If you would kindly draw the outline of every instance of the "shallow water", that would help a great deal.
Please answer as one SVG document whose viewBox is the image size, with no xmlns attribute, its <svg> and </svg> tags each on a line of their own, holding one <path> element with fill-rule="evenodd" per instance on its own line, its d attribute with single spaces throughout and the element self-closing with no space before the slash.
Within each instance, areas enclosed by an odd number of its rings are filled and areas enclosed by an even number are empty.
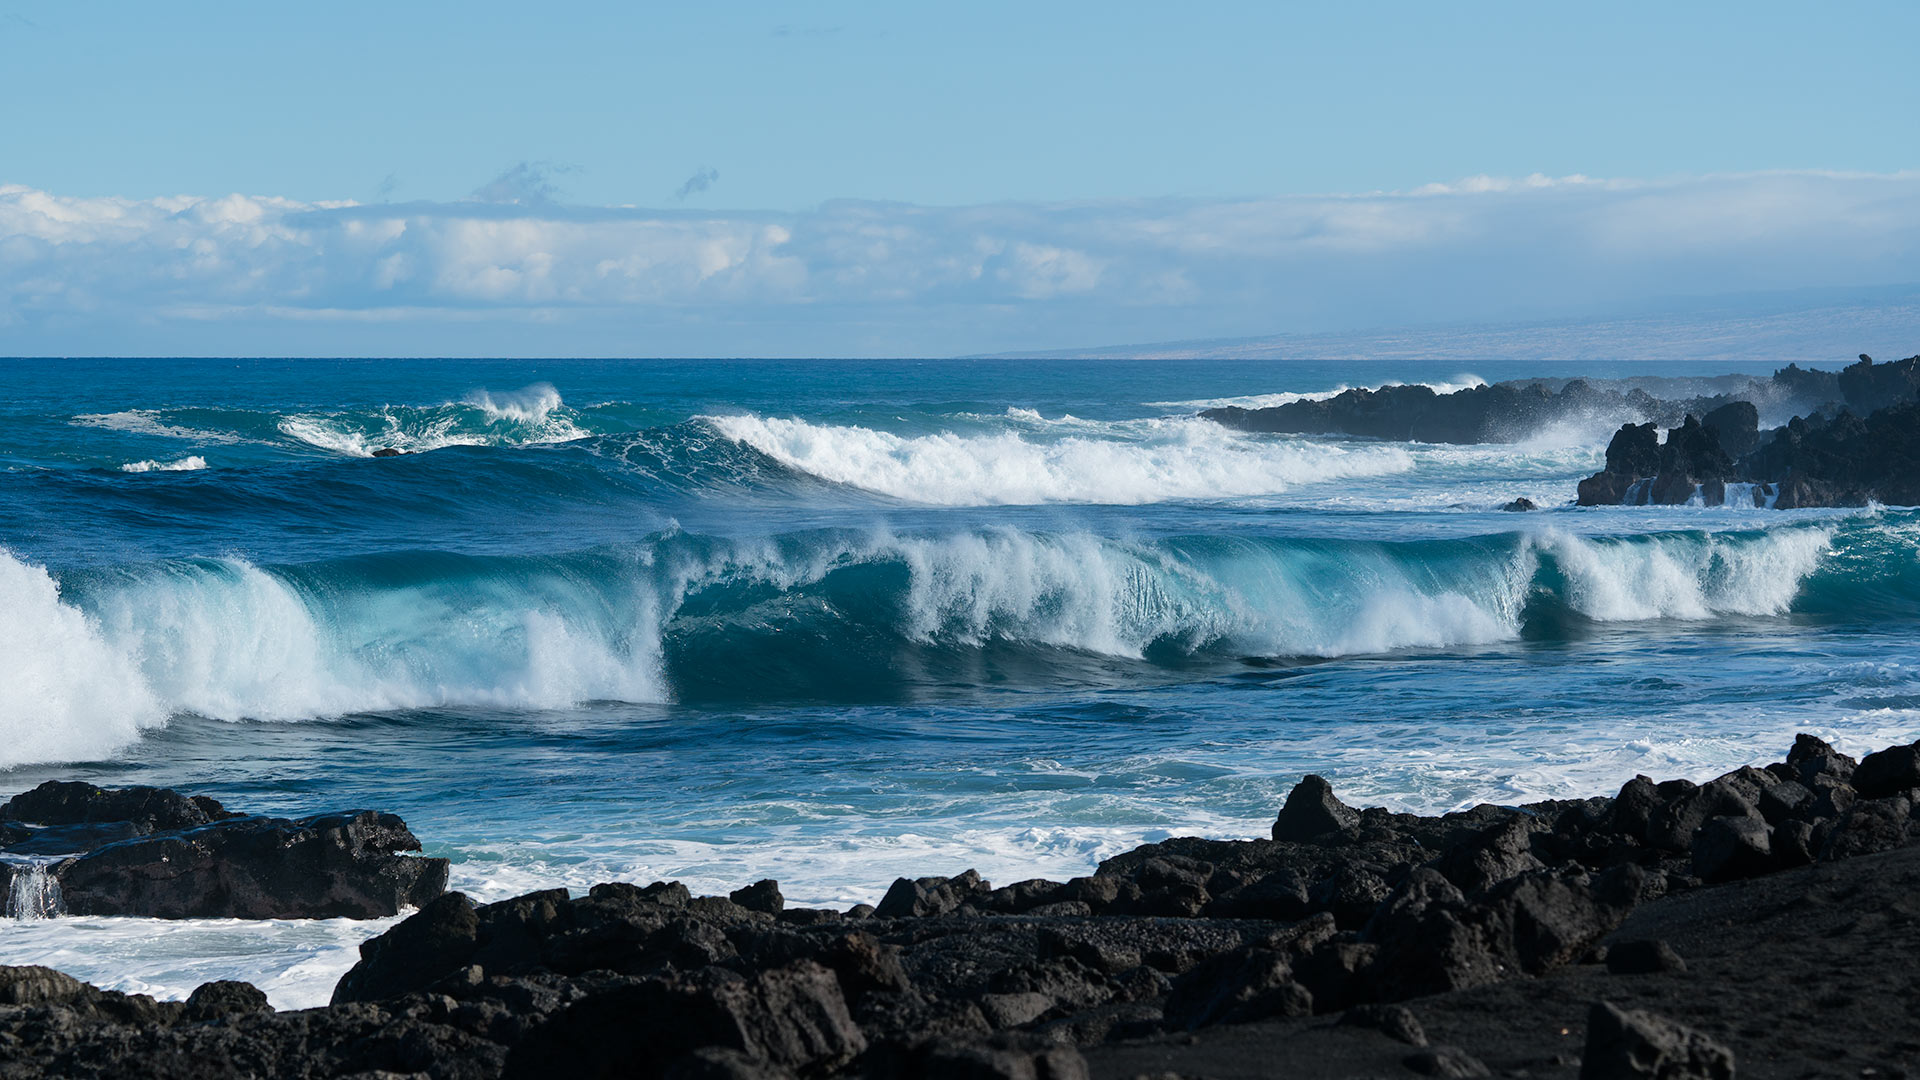
<svg viewBox="0 0 1920 1080">
<path fill-rule="evenodd" d="M 1619 417 L 1594 417 L 1503 446 L 1459 447 L 1240 435 L 1192 417 L 1203 404 L 1398 380 L 1456 384 L 1520 376 L 1721 375 L 1678 368 L 1423 370 L 1405 365 L 1214 362 L 6 362 L 0 445 L 0 761 L 9 793 L 55 777 L 169 785 L 274 813 L 369 805 L 401 812 L 462 888 L 489 900 L 537 887 L 673 877 L 713 892 L 774 875 L 793 902 L 843 905 L 876 898 L 894 876 L 978 869 L 994 880 L 1084 873 L 1103 856 L 1168 834 L 1258 835 L 1301 772 L 1324 772 L 1349 801 L 1421 810 L 1609 791 L 1633 773 L 1703 776 L 1778 756 L 1800 729 L 1856 750 L 1920 735 L 1920 516 L 1913 512 L 1568 507 Z M 46 962 L 107 985 L 179 997 L 210 977 L 248 977 L 284 1006 L 321 1002 L 374 924 L 57 919 L 0 924 L 0 963 Z M 1522 494 L 1549 509 L 1519 516 L 1497 508 Z"/>
</svg>

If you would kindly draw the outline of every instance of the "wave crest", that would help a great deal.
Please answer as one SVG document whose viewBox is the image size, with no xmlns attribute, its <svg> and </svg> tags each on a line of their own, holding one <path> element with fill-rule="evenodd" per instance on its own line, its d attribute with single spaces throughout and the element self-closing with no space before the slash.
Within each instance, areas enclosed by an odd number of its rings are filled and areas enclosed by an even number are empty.
<svg viewBox="0 0 1920 1080">
<path fill-rule="evenodd" d="M 204 458 L 197 455 L 192 455 L 174 461 L 142 460 L 123 464 L 119 467 L 122 472 L 134 473 L 184 471 L 195 471 L 207 469 L 208 463 Z"/>
<path fill-rule="evenodd" d="M 1384 475 L 1413 469 L 1414 460 L 1405 450 L 1391 447 L 1352 448 L 1311 442 L 1243 436 L 1202 420 L 1182 418 L 1132 422 L 1136 437 L 1123 439 L 1071 436 L 1048 441 L 1031 441 L 1014 432 L 970 435 L 949 432 L 910 437 L 858 426 L 820 425 L 803 420 L 742 414 L 702 418 L 721 434 L 799 472 L 908 501 L 938 505 L 1024 505 L 1050 503 L 1138 504 L 1172 500 L 1274 495 L 1311 483 Z"/>
<path fill-rule="evenodd" d="M 549 384 L 540 383 L 512 392 L 496 394 L 483 390 L 473 392 L 464 401 L 428 407 L 385 405 L 375 410 L 293 414 L 278 421 L 280 433 L 313 447 L 353 457 L 372 457 L 375 451 L 389 447 L 413 454 L 453 446 L 495 446 L 512 447 L 568 442 L 591 437 L 579 414 L 565 406 L 560 394 Z"/>
<path fill-rule="evenodd" d="M 0 764 L 100 756 L 175 713 L 276 720 L 425 707 L 557 708 L 593 700 L 652 702 L 681 698 L 868 700 L 922 686 L 979 685 L 981 663 L 1010 665 L 1011 676 L 1056 684 L 1086 658 L 1148 665 L 1246 657 L 1326 657 L 1485 645 L 1583 620 L 1600 623 L 1775 616 L 1800 608 L 1815 612 L 1858 589 L 1920 601 L 1907 563 L 1875 563 L 1883 580 L 1855 581 L 1836 554 L 1836 529 L 1792 526 L 1761 532 L 1675 533 L 1616 539 L 1525 533 L 1414 542 L 1199 535 L 1144 541 L 999 528 L 926 535 L 828 529 L 738 541 L 667 531 L 631 548 L 535 558 L 406 552 L 273 569 L 235 559 L 174 561 L 52 576 L 0 553 L 0 599 L 12 613 L 0 637 L 17 673 L 0 692 Z M 1883 543 L 1881 524 L 1849 525 L 1842 551 Z"/>
</svg>

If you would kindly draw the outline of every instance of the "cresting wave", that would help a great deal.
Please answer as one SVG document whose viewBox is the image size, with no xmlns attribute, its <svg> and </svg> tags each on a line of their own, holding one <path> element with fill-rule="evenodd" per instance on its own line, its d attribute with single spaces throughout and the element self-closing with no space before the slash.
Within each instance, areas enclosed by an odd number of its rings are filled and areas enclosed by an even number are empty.
<svg viewBox="0 0 1920 1080">
<path fill-rule="evenodd" d="M 1330 399 L 1353 388 L 1343 383 L 1329 390 L 1310 392 L 1281 392 L 1176 401 L 1160 401 L 1146 403 L 1154 407 L 1199 410 L 1232 407 L 1251 409 L 1269 408 L 1300 401 L 1317 401 Z M 1440 396 L 1487 385 L 1486 380 L 1472 374 L 1462 374 L 1449 381 L 1432 381 L 1416 384 L 1389 382 L 1365 388 L 1376 391 L 1386 386 L 1425 385 Z"/>
<path fill-rule="evenodd" d="M 1009 505 L 1054 503 L 1140 504 L 1170 500 L 1245 497 L 1279 494 L 1305 484 L 1385 475 L 1413 469 L 1414 457 L 1398 447 L 1345 447 L 1305 441 L 1244 436 L 1203 420 L 1181 417 L 1095 425 L 1105 437 L 1074 435 L 1048 440 L 1031 440 L 1016 432 L 906 436 L 863 427 L 816 424 L 800 419 L 738 414 L 700 418 L 726 437 L 798 472 L 903 500 L 936 505 Z"/>
<path fill-rule="evenodd" d="M 180 459 L 171 461 L 162 461 L 149 459 L 127 463 L 120 466 L 120 471 L 129 473 L 195 471 L 208 468 L 208 464 L 205 458 L 197 455 L 191 455 Z"/>
<path fill-rule="evenodd" d="M 237 560 L 185 560 L 58 575 L 0 554 L 0 600 L 11 614 L 0 633 L 15 674 L 0 690 L 0 765 L 100 756 L 177 713 L 274 720 L 455 705 L 548 709 L 596 700 L 656 702 L 671 698 L 874 699 L 949 684 L 952 672 L 1004 661 L 1015 678 L 1054 679 L 1078 657 L 1154 665 L 1212 657 L 1326 657 L 1479 644 L 1553 631 L 1570 619 L 1603 622 L 1778 616 L 1794 609 L 1846 614 L 1859 592 L 1900 599 L 1897 616 L 1920 616 L 1920 572 L 1913 557 L 1856 559 L 1854 548 L 1913 544 L 1870 521 L 1833 526 L 1591 539 L 1547 532 L 1406 543 L 1202 536 L 1141 542 L 995 528 L 928 536 L 824 529 L 745 542 L 665 532 L 636 547 L 545 558 L 407 552 L 285 567 L 261 567 Z"/>
<path fill-rule="evenodd" d="M 370 457 L 377 450 L 389 447 L 407 452 L 422 452 L 450 446 L 520 446 L 573 441 L 591 436 L 577 412 L 565 406 L 559 393 L 549 384 L 536 384 L 512 393 L 474 392 L 461 401 L 428 407 L 385 405 L 370 412 L 302 413 L 286 417 L 278 423 L 279 432 L 308 445 L 349 456 Z"/>
</svg>

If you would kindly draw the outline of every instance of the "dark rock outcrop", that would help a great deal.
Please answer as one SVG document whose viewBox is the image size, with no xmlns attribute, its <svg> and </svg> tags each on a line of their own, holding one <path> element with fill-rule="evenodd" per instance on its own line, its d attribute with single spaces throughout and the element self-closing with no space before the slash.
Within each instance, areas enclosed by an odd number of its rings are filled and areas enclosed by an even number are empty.
<svg viewBox="0 0 1920 1080">
<path fill-rule="evenodd" d="M 1329 833 L 1335 833 L 1356 826 L 1360 815 L 1334 796 L 1330 783 L 1318 775 L 1308 775 L 1292 789 L 1270 831 L 1275 841 L 1307 841 Z"/>
<path fill-rule="evenodd" d="M 1649 396 L 1601 389 L 1576 378 L 1556 390 L 1536 382 L 1483 385 L 1443 394 L 1424 384 L 1390 385 L 1374 389 L 1350 389 L 1323 400 L 1303 400 L 1268 408 L 1250 409 L 1229 406 L 1202 411 L 1200 416 L 1240 430 L 1302 434 L 1343 434 L 1394 440 L 1460 444 L 1506 441 L 1521 438 L 1553 422 L 1598 415 L 1638 414 L 1652 410 L 1657 417 L 1669 411 Z"/>
<path fill-rule="evenodd" d="M 1621 1009 L 1607 1002 L 1596 1003 L 1589 1017 L 1587 1042 L 1582 1057 L 1581 1080 L 1734 1080 L 1734 1056 L 1726 1047 L 1687 1027 L 1644 1011 Z"/>
<path fill-rule="evenodd" d="M 1747 484 L 1754 504 L 1786 509 L 1813 506 L 1862 505 L 1873 500 L 1902 505 L 1920 503 L 1920 356 L 1880 366 L 1864 357 L 1838 375 L 1837 384 L 1846 401 L 1832 410 L 1804 414 L 1769 432 L 1759 431 L 1757 409 L 1745 402 L 1721 405 L 1696 423 L 1691 415 L 1669 432 L 1654 461 L 1648 456 L 1652 425 L 1626 423 L 1613 437 L 1604 470 L 1579 483 L 1580 505 L 1680 504 L 1696 497 L 1708 505 L 1720 505 L 1729 497 L 1727 484 Z"/>
<path fill-rule="evenodd" d="M 82 783 L 49 781 L 0 805 L 0 819 L 20 827 L 0 841 L 0 850 L 10 855 L 69 856 L 46 863 L 45 871 L 57 885 L 65 913 L 79 915 L 132 915 L 165 918 L 375 918 L 423 904 L 445 891 L 447 860 L 409 856 L 421 846 L 399 817 L 367 811 L 317 815 L 296 820 L 234 814 L 212 799 L 145 787 L 109 790 Z M 22 868 L 9 866 L 8 878 Z"/>
<path fill-rule="evenodd" d="M 602 884 L 583 897 L 552 889 L 485 905 L 448 893 L 368 942 L 326 1009 L 274 1014 L 250 986 L 209 983 L 181 1005 L 100 991 L 48 969 L 0 969 L 0 1041 L 18 1073 L 347 1077 L 379 1072 L 447 1077 L 1082 1077 L 1099 1048 L 1162 1045 L 1175 1072 L 1183 1041 L 1251 1027 L 1297 1024 L 1368 1062 L 1358 1075 L 1403 1068 L 1438 1076 L 1514 1071 L 1515 1061 L 1489 1059 L 1458 1022 L 1422 1023 L 1433 1007 L 1527 980 L 1519 995 L 1586 971 L 1605 981 L 1585 998 L 1634 994 L 1700 973 L 1665 942 L 1698 943 L 1689 929 L 1652 922 L 1607 945 L 1607 935 L 1651 906 L 1724 891 L 1736 907 L 1752 876 L 1813 873 L 1909 854 L 1920 787 L 1912 746 L 1853 760 L 1804 735 L 1783 761 L 1701 783 L 1634 778 L 1613 798 L 1480 807 L 1432 818 L 1345 806 L 1321 777 L 1306 778 L 1291 792 L 1270 840 L 1175 838 L 1112 857 L 1085 878 L 994 887 L 974 872 L 898 880 L 878 910 L 846 915 L 787 908 L 770 881 L 722 897 L 695 897 L 681 884 Z M 1593 1019 L 1587 1070 L 1652 1067 L 1651 1075 L 1718 1076 L 1732 1063 L 1718 1039 L 1653 1017 L 1619 1011 Z M 1906 878 L 1868 895 L 1875 908 L 1837 926 L 1900 948 L 1914 935 Z M 1762 917 L 1848 902 L 1830 873 L 1766 902 Z M 1825 989 L 1818 1008 L 1846 1008 L 1846 994 Z M 240 817 L 184 831 L 257 822 Z M 1578 1032 L 1577 1014 L 1556 1030 Z"/>
</svg>

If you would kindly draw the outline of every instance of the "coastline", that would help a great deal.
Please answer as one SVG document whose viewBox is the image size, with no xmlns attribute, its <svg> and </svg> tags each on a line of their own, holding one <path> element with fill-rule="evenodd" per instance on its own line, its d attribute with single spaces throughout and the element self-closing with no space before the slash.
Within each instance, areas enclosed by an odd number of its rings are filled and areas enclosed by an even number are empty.
<svg viewBox="0 0 1920 1080">
<path fill-rule="evenodd" d="M 989 1076 L 1133 1076 L 1151 1065 L 1183 1075 L 1234 1076 L 1306 1054 L 1325 1067 L 1302 1075 L 1361 1075 L 1391 1057 L 1407 1068 L 1528 1068 L 1535 1075 L 1575 1075 L 1584 996 L 1657 1006 L 1766 1075 L 1815 1059 L 1820 1038 L 1791 1024 L 1744 1028 L 1731 1005 L 1760 993 L 1737 971 L 1742 951 L 1764 946 L 1779 960 L 1758 983 L 1789 979 L 1821 955 L 1915 947 L 1911 904 L 1898 883 L 1918 877 L 1920 743 L 1853 760 L 1804 735 L 1783 762 L 1699 784 L 1632 779 L 1615 795 L 1423 817 L 1347 807 L 1315 776 L 1295 787 L 1266 841 L 1166 840 L 1108 860 L 1090 877 L 993 887 L 972 874 L 898 881 L 876 909 L 789 909 L 772 881 L 702 899 L 673 884 L 599 886 L 578 899 L 553 890 L 477 907 L 459 893 L 444 894 L 369 942 L 328 1008 L 275 1014 L 250 986 L 212 983 L 183 1005 L 96 990 L 37 969 L 7 968 L 0 1030 L 14 1035 L 21 1062 L 73 1072 L 157 1066 L 155 1054 L 278 1062 L 269 1075 L 347 1075 L 373 1068 L 430 1075 L 935 1075 L 971 1062 Z M 1679 965 L 1651 946 L 1618 947 L 1658 937 L 1679 952 Z M 664 1027 L 634 1026 L 633 1015 L 680 1017 Z M 1753 934 L 1727 928 L 1729 919 L 1764 921 Z"/>
</svg>

